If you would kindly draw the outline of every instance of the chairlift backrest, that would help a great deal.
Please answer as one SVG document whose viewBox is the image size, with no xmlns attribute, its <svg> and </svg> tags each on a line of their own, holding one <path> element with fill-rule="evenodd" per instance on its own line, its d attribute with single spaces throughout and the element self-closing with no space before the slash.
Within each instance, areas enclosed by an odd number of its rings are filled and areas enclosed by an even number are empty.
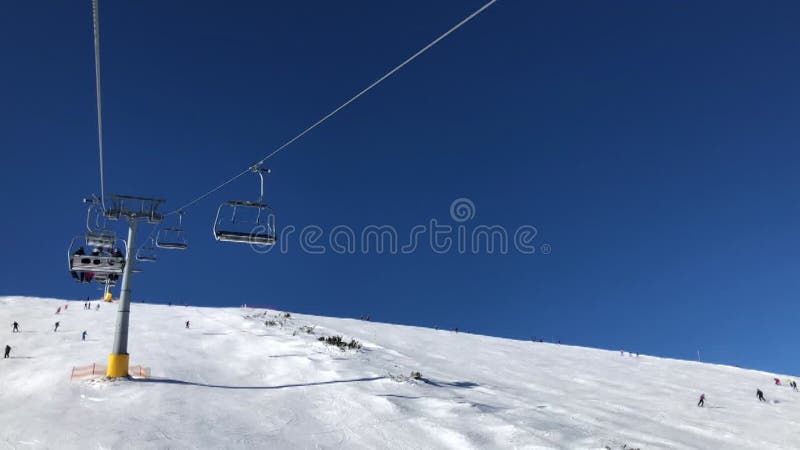
<svg viewBox="0 0 800 450">
<path fill-rule="evenodd" d="M 96 273 L 92 279 L 92 281 L 103 285 L 107 284 L 112 287 L 116 286 L 117 281 L 120 275 L 113 276 L 116 274 L 100 273 Z"/>
<path fill-rule="evenodd" d="M 116 236 L 113 232 L 103 231 L 96 231 L 92 232 L 88 232 L 86 235 L 86 243 L 88 247 L 112 248 L 116 241 Z"/>
<path fill-rule="evenodd" d="M 124 258 L 112 256 L 73 255 L 70 260 L 70 271 L 79 272 L 106 273 L 119 274 L 123 271 L 125 263 Z"/>
</svg>

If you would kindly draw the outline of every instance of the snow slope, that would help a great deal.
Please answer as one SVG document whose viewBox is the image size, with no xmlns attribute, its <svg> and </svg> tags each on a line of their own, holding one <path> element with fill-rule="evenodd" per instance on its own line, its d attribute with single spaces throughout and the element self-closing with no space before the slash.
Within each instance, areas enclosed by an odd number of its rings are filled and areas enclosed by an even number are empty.
<svg viewBox="0 0 800 450">
<path fill-rule="evenodd" d="M 401 448 L 621 448 L 800 449 L 800 393 L 772 384 L 773 374 L 724 366 L 643 356 L 620 356 L 619 352 L 512 340 L 414 327 L 293 314 L 283 326 L 265 327 L 264 320 L 278 315 L 276 311 L 229 309 L 132 304 L 130 345 L 131 363 L 151 367 L 153 377 L 147 381 L 70 381 L 71 367 L 106 361 L 112 343 L 117 305 L 104 303 L 99 311 L 82 309 L 83 302 L 69 302 L 68 310 L 55 316 L 55 310 L 67 301 L 0 296 L 0 346 L 12 345 L 12 358 L 0 361 L 0 448 Z M 341 351 L 316 341 L 318 336 L 335 334 L 364 343 L 362 351 Z M 707 408 L 695 406 L 700 392 L 707 393 Z M 759 386 L 770 402 L 760 404 L 754 396 Z M 426 380 L 408 380 L 411 370 L 420 371 Z M 23 332 L 11 334 L 11 323 L 17 320 Z M 313 335 L 297 330 L 304 325 L 315 326 Z M 81 342 L 80 331 L 88 330 L 88 341 Z M 58 332 L 51 331 L 55 320 L 62 322 Z M 184 321 L 191 320 L 191 330 L 184 329 Z"/>
</svg>

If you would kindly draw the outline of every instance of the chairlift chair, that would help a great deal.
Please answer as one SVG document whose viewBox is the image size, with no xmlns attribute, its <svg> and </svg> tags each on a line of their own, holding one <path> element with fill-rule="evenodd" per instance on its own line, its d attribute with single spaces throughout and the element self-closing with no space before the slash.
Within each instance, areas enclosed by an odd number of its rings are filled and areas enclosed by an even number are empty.
<svg viewBox="0 0 800 450">
<path fill-rule="evenodd" d="M 262 202 L 264 195 L 264 173 L 270 173 L 270 169 L 262 169 L 259 164 L 250 169 L 260 176 L 260 196 L 257 201 L 248 201 L 234 200 L 222 203 L 218 209 L 213 228 L 214 237 L 218 241 L 225 242 L 270 245 L 276 244 L 275 219 L 274 212 L 271 207 Z"/>
<path fill-rule="evenodd" d="M 68 264 L 70 272 L 85 272 L 113 274 L 122 274 L 125 263 L 125 258 L 121 256 L 114 256 L 107 248 L 95 247 L 101 250 L 98 255 L 86 254 L 75 254 L 78 248 L 78 244 L 82 238 L 81 236 L 76 236 L 72 240 L 68 249 Z M 90 241 L 88 237 L 84 237 L 86 245 L 81 247 L 86 247 L 90 253 L 93 246 L 88 245 Z M 124 244 L 124 241 L 119 240 Z"/>
<path fill-rule="evenodd" d="M 186 239 L 184 230 L 182 226 L 182 218 L 183 212 L 178 212 L 178 226 L 161 228 L 158 233 L 155 240 L 156 247 L 164 249 L 175 250 L 184 250 L 188 248 L 188 243 Z"/>
<path fill-rule="evenodd" d="M 154 243 L 151 237 L 151 245 L 145 245 L 139 248 L 135 256 L 136 261 L 143 262 L 157 262 L 157 257 Z"/>
<path fill-rule="evenodd" d="M 91 281 L 97 283 L 101 285 L 107 285 L 111 287 L 116 286 L 119 276 L 120 275 L 115 274 L 101 273 L 96 273 Z M 114 277 L 113 275 L 118 275 Z M 99 289 L 103 289 L 102 287 Z"/>
<path fill-rule="evenodd" d="M 98 206 L 96 199 L 87 210 L 86 229 L 87 227 L 86 240 L 87 246 L 108 249 L 112 249 L 116 241 L 116 234 L 112 229 L 108 228 L 104 218 L 102 224 L 100 221 L 103 215 L 94 209 Z M 92 216 L 94 212 L 94 223 L 92 223 Z"/>
</svg>

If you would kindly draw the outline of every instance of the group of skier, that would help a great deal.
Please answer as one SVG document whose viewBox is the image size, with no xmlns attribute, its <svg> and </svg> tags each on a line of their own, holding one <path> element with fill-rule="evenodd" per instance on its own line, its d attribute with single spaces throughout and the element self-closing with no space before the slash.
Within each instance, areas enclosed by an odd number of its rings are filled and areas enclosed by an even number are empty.
<svg viewBox="0 0 800 450">
<path fill-rule="evenodd" d="M 763 392 L 759 387 L 756 392 L 756 397 L 759 402 L 767 402 Z M 702 408 L 705 404 L 706 397 L 704 392 L 700 396 L 697 406 Z M 796 381 L 792 380 L 787 380 L 786 384 L 793 388 L 796 392 L 798 389 Z M 775 378 L 775 385 L 781 385 L 779 378 Z"/>
<path fill-rule="evenodd" d="M 20 326 L 19 322 L 15 321 L 12 324 L 12 333 L 20 333 Z M 9 358 L 12 348 L 10 345 L 5 345 L 4 355 L 4 359 Z M 62 310 L 65 311 L 68 309 L 68 303 L 62 307 L 58 307 L 55 314 L 61 314 Z M 84 304 L 84 310 L 92 310 L 91 303 L 87 301 Z M 60 321 L 56 321 L 54 324 L 53 332 L 57 332 L 60 326 Z M 84 330 L 81 334 L 81 340 L 85 341 L 89 331 Z M 99 310 L 100 305 L 99 302 L 96 306 L 96 310 Z"/>
<path fill-rule="evenodd" d="M 15 321 L 14 321 L 12 325 L 12 333 L 18 333 L 20 332 L 19 327 L 19 323 Z M 4 355 L 4 359 L 9 358 L 10 356 L 11 349 L 10 345 L 6 345 L 5 348 Z"/>
</svg>

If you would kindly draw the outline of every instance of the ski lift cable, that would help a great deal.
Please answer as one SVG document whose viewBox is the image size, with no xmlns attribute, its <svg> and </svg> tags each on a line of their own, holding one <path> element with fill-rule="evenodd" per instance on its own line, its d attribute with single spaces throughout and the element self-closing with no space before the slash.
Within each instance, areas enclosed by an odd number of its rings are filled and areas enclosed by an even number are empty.
<svg viewBox="0 0 800 450">
<path fill-rule="evenodd" d="M 451 34 L 469 22 L 488 8 L 494 4 L 498 0 L 490 0 L 485 4 L 405 60 L 335 109 L 305 129 L 300 133 L 280 146 L 264 157 L 255 164 L 250 166 L 246 169 L 168 214 L 173 214 L 178 213 L 192 206 L 198 202 L 206 198 L 251 171 L 253 167 L 257 167 L 329 119 L 388 78 Z"/>
<path fill-rule="evenodd" d="M 100 179 L 100 205 L 105 212 L 104 193 L 104 165 L 103 142 L 102 112 L 101 101 L 100 51 L 99 9 L 99 0 L 92 0 L 93 31 L 94 51 L 95 69 L 96 91 L 97 124 L 98 136 L 99 157 Z"/>
</svg>

